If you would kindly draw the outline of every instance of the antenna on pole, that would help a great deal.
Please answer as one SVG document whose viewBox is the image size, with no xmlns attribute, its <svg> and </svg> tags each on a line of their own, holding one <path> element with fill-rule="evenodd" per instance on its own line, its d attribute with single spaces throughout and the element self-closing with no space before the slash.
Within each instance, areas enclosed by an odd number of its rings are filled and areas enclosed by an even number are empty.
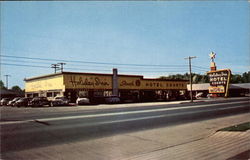
<svg viewBox="0 0 250 160">
<path fill-rule="evenodd" d="M 191 57 L 191 56 L 188 57 L 183 59 L 188 59 L 189 61 L 189 65 L 190 79 L 190 92 L 191 102 L 193 102 L 193 98 L 192 87 L 192 74 L 191 63 L 191 59 L 196 58 L 196 56 Z"/>
</svg>

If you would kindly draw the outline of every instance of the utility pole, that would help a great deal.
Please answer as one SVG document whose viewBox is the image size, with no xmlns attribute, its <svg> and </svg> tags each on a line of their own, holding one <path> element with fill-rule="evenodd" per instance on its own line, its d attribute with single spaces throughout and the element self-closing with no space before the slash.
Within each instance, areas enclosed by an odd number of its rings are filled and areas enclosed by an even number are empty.
<svg viewBox="0 0 250 160">
<path fill-rule="evenodd" d="M 63 72 L 63 65 L 66 65 L 66 63 L 59 63 L 57 64 L 61 66 L 61 72 Z"/>
<path fill-rule="evenodd" d="M 54 68 L 54 73 L 56 73 L 56 72 L 59 68 L 59 64 L 51 64 L 51 68 Z"/>
<path fill-rule="evenodd" d="M 10 77 L 10 75 L 4 75 L 6 78 L 6 87 L 8 91 L 8 77 Z"/>
<path fill-rule="evenodd" d="M 189 65 L 190 79 L 190 92 L 191 102 L 193 102 L 193 98 L 192 87 L 192 74 L 191 63 L 191 59 L 196 58 L 196 56 L 190 57 L 190 56 L 186 58 L 183 59 L 188 59 L 189 61 Z"/>
</svg>

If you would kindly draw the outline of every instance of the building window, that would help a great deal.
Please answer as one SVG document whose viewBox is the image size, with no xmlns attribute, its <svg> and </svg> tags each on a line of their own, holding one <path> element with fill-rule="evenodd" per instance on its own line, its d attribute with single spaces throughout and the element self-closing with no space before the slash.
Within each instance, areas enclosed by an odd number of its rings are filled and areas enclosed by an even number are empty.
<svg viewBox="0 0 250 160">
<path fill-rule="evenodd" d="M 31 98 L 32 98 L 32 94 L 27 94 L 26 97 Z"/>
<path fill-rule="evenodd" d="M 34 97 L 38 97 L 39 96 L 38 93 L 34 93 L 33 96 Z"/>
<path fill-rule="evenodd" d="M 77 96 L 82 97 L 88 97 L 88 91 L 79 91 L 79 95 Z"/>
<path fill-rule="evenodd" d="M 59 96 L 60 96 L 60 92 L 54 92 L 54 97 Z"/>
<path fill-rule="evenodd" d="M 47 92 L 47 97 L 52 97 L 52 92 Z"/>
</svg>

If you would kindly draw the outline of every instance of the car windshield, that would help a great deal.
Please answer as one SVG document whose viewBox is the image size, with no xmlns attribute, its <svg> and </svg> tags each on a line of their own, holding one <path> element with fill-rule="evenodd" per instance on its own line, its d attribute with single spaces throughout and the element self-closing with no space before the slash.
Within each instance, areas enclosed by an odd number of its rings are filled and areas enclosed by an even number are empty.
<svg viewBox="0 0 250 160">
<path fill-rule="evenodd" d="M 61 100 L 67 100 L 66 97 L 57 97 L 54 99 Z"/>
<path fill-rule="evenodd" d="M 41 99 L 37 97 L 32 99 L 35 101 L 37 101 Z"/>
</svg>

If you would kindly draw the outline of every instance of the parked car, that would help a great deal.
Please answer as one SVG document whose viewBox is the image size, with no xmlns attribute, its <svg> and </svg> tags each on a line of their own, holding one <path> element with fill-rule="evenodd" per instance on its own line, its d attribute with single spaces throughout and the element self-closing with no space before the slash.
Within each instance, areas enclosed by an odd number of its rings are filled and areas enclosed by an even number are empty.
<svg viewBox="0 0 250 160">
<path fill-rule="evenodd" d="M 204 97 L 203 93 L 201 92 L 200 92 L 196 94 L 195 97 L 197 99 Z"/>
<path fill-rule="evenodd" d="M 69 105 L 69 100 L 65 97 L 55 97 L 51 102 L 51 106 L 62 106 Z"/>
<path fill-rule="evenodd" d="M 37 97 L 33 98 L 30 102 L 29 100 L 28 106 L 39 107 L 47 105 L 50 106 L 50 101 L 45 97 Z"/>
<path fill-rule="evenodd" d="M 115 96 L 109 96 L 111 97 L 106 97 L 105 99 L 105 103 L 111 104 L 120 103 L 121 101 L 119 97 Z"/>
<path fill-rule="evenodd" d="M 6 106 L 11 99 L 9 98 L 3 98 L 2 100 L 1 98 L 0 105 L 2 106 Z"/>
<path fill-rule="evenodd" d="M 86 104 L 90 104 L 90 102 L 89 98 L 83 97 L 78 97 L 76 101 L 76 104 L 79 105 Z"/>
<path fill-rule="evenodd" d="M 17 97 L 13 99 L 14 100 L 9 101 L 7 105 L 10 106 L 14 106 L 15 102 L 19 100 L 21 97 Z"/>
<path fill-rule="evenodd" d="M 21 98 L 14 103 L 14 106 L 20 107 L 23 106 L 27 107 L 30 100 L 31 102 L 32 98 L 23 97 L 25 98 Z"/>
</svg>

